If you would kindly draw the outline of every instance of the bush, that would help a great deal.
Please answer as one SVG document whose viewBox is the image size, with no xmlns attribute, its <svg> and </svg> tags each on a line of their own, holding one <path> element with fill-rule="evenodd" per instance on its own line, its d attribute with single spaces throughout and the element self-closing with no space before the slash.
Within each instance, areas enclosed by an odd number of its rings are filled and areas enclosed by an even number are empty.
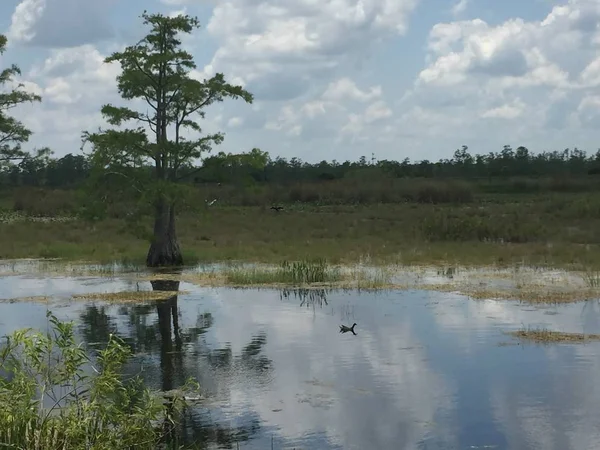
<svg viewBox="0 0 600 450">
<path fill-rule="evenodd" d="M 0 440 L 7 448 L 48 449 L 54 448 L 110 450 L 120 448 L 155 449 L 169 430 L 164 428 L 164 423 L 170 423 L 183 404 L 179 397 L 170 405 L 165 405 L 159 397 L 143 387 L 139 377 L 123 382 L 120 371 L 131 353 L 122 341 L 112 335 L 105 349 L 98 353 L 94 377 L 86 374 L 87 366 L 95 364 L 75 341 L 72 323 L 62 323 L 48 312 L 53 331 L 45 334 L 28 329 L 14 332 L 0 349 Z"/>
</svg>

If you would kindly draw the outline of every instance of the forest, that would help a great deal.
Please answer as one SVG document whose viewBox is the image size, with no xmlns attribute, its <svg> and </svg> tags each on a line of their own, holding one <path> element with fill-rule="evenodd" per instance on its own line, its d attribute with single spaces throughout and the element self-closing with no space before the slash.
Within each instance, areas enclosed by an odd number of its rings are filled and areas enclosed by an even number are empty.
<svg viewBox="0 0 600 450">
<path fill-rule="evenodd" d="M 288 159 L 279 156 L 273 157 L 268 152 L 255 148 L 245 153 L 234 154 L 222 152 L 204 157 L 197 165 L 188 165 L 180 169 L 182 178 L 188 185 L 208 185 L 218 183 L 240 186 L 264 185 L 273 184 L 315 183 L 359 177 L 366 181 L 383 176 L 387 178 L 458 179 L 512 184 L 514 189 L 520 189 L 516 179 L 521 179 L 522 190 L 528 190 L 523 179 L 536 180 L 543 178 L 553 178 L 558 186 L 562 179 L 564 184 L 569 184 L 568 180 L 600 174 L 600 150 L 591 155 L 577 148 L 534 153 L 521 146 L 515 149 L 506 144 L 501 151 L 484 154 L 471 154 L 467 145 L 455 151 L 452 157 L 434 162 L 427 160 L 411 161 L 407 158 L 400 160 L 376 160 L 374 154 L 368 159 L 364 155 L 357 161 L 322 161 L 318 163 L 307 163 L 296 157 Z M 82 187 L 91 174 L 92 161 L 87 155 L 70 153 L 59 158 L 46 153 L 42 157 L 27 154 L 14 164 L 5 164 L 0 167 L 0 184 L 4 187 L 28 186 L 69 189 Z M 149 165 L 140 165 L 136 170 L 150 172 L 154 168 Z M 528 188 L 532 189 L 541 185 L 531 182 Z M 575 183 L 570 183 L 573 190 Z"/>
</svg>

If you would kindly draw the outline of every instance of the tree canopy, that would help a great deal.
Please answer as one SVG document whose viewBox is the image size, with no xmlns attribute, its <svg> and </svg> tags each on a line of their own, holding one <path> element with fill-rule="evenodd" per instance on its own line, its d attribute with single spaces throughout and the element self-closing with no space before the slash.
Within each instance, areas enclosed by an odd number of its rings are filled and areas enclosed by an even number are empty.
<svg viewBox="0 0 600 450">
<path fill-rule="evenodd" d="M 22 144 L 28 141 L 32 133 L 24 124 L 8 114 L 10 110 L 24 103 L 41 102 L 41 96 L 23 90 L 24 85 L 19 83 L 11 87 L 10 85 L 14 83 L 14 77 L 21 74 L 20 68 L 14 64 L 9 67 L 5 68 L 0 71 L 0 167 L 11 163 L 15 161 L 21 161 L 26 158 L 34 158 L 29 154 L 21 149 Z M 6 51 L 7 40 L 6 36 L 0 34 L 0 56 Z M 50 153 L 50 149 L 44 148 L 37 151 L 36 157 L 47 157 Z"/>
</svg>

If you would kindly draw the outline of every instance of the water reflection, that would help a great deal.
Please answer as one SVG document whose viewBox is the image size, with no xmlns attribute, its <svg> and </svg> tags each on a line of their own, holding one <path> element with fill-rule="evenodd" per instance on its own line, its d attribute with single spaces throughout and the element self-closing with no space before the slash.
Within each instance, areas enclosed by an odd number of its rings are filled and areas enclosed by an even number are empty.
<svg viewBox="0 0 600 450">
<path fill-rule="evenodd" d="M 68 303 L 54 310 L 59 317 L 77 319 L 80 337 L 93 349 L 105 344 L 111 332 L 124 338 L 135 354 L 126 371 L 140 374 L 153 387 L 169 390 L 181 387 L 190 375 L 199 381 L 205 401 L 187 411 L 177 437 L 183 442 L 202 442 L 204 447 L 255 449 L 273 448 L 357 449 L 538 448 L 563 449 L 600 448 L 600 430 L 595 420 L 600 395 L 595 376 L 600 370 L 599 345 L 498 346 L 508 340 L 503 331 L 528 326 L 543 326 L 559 331 L 600 333 L 600 307 L 597 302 L 537 308 L 504 301 L 472 301 L 455 294 L 409 290 L 375 294 L 321 290 L 254 290 L 198 288 L 175 280 L 140 282 L 138 288 L 174 292 L 168 299 L 145 304 Z M 0 282 L 14 296 L 56 293 L 62 298 L 87 290 L 108 291 L 132 288 L 123 280 L 49 279 L 29 285 L 23 278 L 7 277 Z M 45 305 L 0 304 L 0 335 L 25 325 L 45 329 Z M 339 332 L 340 323 L 349 325 L 357 321 L 357 335 Z M 191 294 L 177 294 L 181 288 Z"/>
<path fill-rule="evenodd" d="M 314 307 L 316 306 L 321 307 L 328 305 L 327 300 L 327 296 L 328 290 L 324 289 L 313 289 L 303 288 L 289 289 L 285 288 L 280 290 L 280 300 L 290 300 L 292 296 L 300 302 L 300 307 Z"/>
</svg>

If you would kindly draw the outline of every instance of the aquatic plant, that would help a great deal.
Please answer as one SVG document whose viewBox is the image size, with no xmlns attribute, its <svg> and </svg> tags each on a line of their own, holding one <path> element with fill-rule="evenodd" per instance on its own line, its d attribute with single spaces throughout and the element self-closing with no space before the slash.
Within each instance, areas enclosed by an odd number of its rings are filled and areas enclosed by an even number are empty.
<svg viewBox="0 0 600 450">
<path fill-rule="evenodd" d="M 600 271 L 596 270 L 587 270 L 587 271 L 583 273 L 582 277 L 587 286 L 591 288 L 596 288 L 600 287 Z"/>
<path fill-rule="evenodd" d="M 295 285 L 318 283 L 327 283 L 336 282 L 342 280 L 341 274 L 338 268 L 330 266 L 325 259 L 316 259 L 311 261 L 297 261 L 293 262 L 285 261 L 278 267 L 265 267 L 235 268 L 229 269 L 225 272 L 225 276 L 228 282 L 232 284 L 246 285 L 259 284 L 272 284 L 277 283 Z"/>
<path fill-rule="evenodd" d="M 0 440 L 6 448 L 49 449 L 111 449 L 120 448 L 155 449 L 173 429 L 184 402 L 182 395 L 174 398 L 165 404 L 159 395 L 144 387 L 139 376 L 124 380 L 121 371 L 131 352 L 120 339 L 111 335 L 107 345 L 93 360 L 75 340 L 72 323 L 62 323 L 49 311 L 48 316 L 52 329 L 46 334 L 29 329 L 19 330 L 6 337 L 0 349 Z"/>
</svg>

